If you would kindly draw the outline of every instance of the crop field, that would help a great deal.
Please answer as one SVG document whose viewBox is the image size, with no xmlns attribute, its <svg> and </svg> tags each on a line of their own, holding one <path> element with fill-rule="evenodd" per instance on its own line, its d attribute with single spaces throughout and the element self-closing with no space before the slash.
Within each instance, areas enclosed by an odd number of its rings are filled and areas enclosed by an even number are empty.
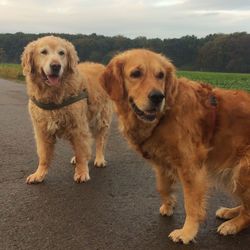
<svg viewBox="0 0 250 250">
<path fill-rule="evenodd" d="M 193 80 L 200 81 L 205 83 L 209 83 L 215 86 L 216 86 L 229 89 L 241 89 L 250 91 L 250 74 L 230 73 L 205 72 L 193 71 L 178 71 L 177 73 L 178 77 L 186 77 Z M 17 64 L 0 64 L 0 78 L 10 79 L 20 81 L 24 81 L 24 77 L 22 73 L 21 65 Z"/>
<path fill-rule="evenodd" d="M 218 87 L 229 89 L 241 89 L 250 91 L 250 74 L 234 73 L 228 73 L 208 72 L 188 71 L 178 71 L 178 73 L 177 73 L 179 77 L 185 77 L 193 80 L 200 81 L 202 82 L 211 84 Z"/>
<path fill-rule="evenodd" d="M 20 64 L 0 64 L 0 78 L 9 79 L 20 81 L 24 81 L 24 77 L 22 73 L 22 69 Z"/>
</svg>

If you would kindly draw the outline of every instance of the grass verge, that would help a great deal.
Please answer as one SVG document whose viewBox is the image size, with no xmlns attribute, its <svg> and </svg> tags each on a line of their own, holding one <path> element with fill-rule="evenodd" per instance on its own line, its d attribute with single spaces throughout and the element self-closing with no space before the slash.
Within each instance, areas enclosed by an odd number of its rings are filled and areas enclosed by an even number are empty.
<svg viewBox="0 0 250 250">
<path fill-rule="evenodd" d="M 0 64 L 0 77 L 5 79 L 9 79 L 19 81 L 23 81 L 25 80 L 23 75 L 22 73 L 22 69 L 20 64 Z"/>
<path fill-rule="evenodd" d="M 215 86 L 230 89 L 241 89 L 250 91 L 250 74 L 230 73 L 207 72 L 191 71 L 178 71 L 177 73 L 178 77 L 185 77 L 193 80 L 200 81 L 207 83 L 209 83 Z M 24 77 L 22 73 L 22 69 L 20 64 L 0 64 L 0 77 L 2 78 L 14 80 L 19 81 L 25 81 Z"/>
</svg>

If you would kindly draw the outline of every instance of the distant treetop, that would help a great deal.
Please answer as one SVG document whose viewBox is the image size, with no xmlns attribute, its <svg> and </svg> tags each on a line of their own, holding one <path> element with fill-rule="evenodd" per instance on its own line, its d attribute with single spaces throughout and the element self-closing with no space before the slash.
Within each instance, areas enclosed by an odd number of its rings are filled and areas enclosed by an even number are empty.
<svg viewBox="0 0 250 250">
<path fill-rule="evenodd" d="M 89 35 L 79 34 L 58 34 L 54 33 L 32 34 L 27 34 L 19 32 L 14 34 L 0 34 L 0 62 L 13 63 L 20 63 L 20 56 L 25 46 L 31 41 L 46 35 L 56 35 L 71 41 L 75 46 L 81 61 L 91 61 L 100 62 L 106 64 L 116 53 L 133 48 L 147 48 L 163 54 L 170 58 L 177 68 L 189 70 L 215 71 L 230 72 L 241 72 L 250 73 L 250 34 L 244 32 L 240 32 L 229 34 L 212 34 L 202 38 L 198 38 L 195 36 L 184 36 L 177 39 L 158 39 L 160 38 L 148 39 L 142 36 L 132 39 L 119 35 L 112 37 L 94 34 Z"/>
</svg>

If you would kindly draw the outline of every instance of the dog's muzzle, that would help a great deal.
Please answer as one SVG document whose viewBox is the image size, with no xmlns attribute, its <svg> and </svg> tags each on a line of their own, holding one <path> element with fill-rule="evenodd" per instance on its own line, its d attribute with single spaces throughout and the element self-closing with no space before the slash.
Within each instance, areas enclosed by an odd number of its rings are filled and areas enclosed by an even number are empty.
<svg viewBox="0 0 250 250">
<path fill-rule="evenodd" d="M 50 64 L 50 72 L 46 74 L 44 70 L 42 68 L 42 74 L 45 82 L 48 86 L 52 86 L 57 87 L 60 85 L 60 77 L 61 65 L 59 64 L 57 64 L 53 63 L 55 64 Z"/>
<path fill-rule="evenodd" d="M 162 92 L 154 90 L 150 92 L 148 96 L 149 99 L 151 103 L 154 107 L 158 107 L 160 106 L 162 102 L 165 97 L 165 96 Z"/>
<path fill-rule="evenodd" d="M 61 69 L 61 65 L 59 64 L 51 64 L 50 67 L 51 71 L 51 75 L 55 76 L 59 76 L 60 71 Z"/>
<path fill-rule="evenodd" d="M 143 111 L 137 106 L 133 100 L 133 98 L 129 98 L 129 102 L 131 107 L 133 111 L 137 116 L 139 118 L 144 121 L 148 122 L 152 122 L 156 120 L 157 118 L 157 111 L 158 110 L 154 109 L 147 111 Z"/>
</svg>

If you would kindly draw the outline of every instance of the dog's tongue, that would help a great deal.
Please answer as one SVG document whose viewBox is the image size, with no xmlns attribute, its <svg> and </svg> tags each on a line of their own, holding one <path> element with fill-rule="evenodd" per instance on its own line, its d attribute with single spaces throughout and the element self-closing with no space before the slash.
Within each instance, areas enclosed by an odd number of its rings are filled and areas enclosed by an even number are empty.
<svg viewBox="0 0 250 250">
<path fill-rule="evenodd" d="M 47 76 L 49 84 L 49 85 L 54 86 L 58 86 L 60 84 L 59 79 L 59 77 L 57 76 L 50 75 L 52 76 Z"/>
</svg>

